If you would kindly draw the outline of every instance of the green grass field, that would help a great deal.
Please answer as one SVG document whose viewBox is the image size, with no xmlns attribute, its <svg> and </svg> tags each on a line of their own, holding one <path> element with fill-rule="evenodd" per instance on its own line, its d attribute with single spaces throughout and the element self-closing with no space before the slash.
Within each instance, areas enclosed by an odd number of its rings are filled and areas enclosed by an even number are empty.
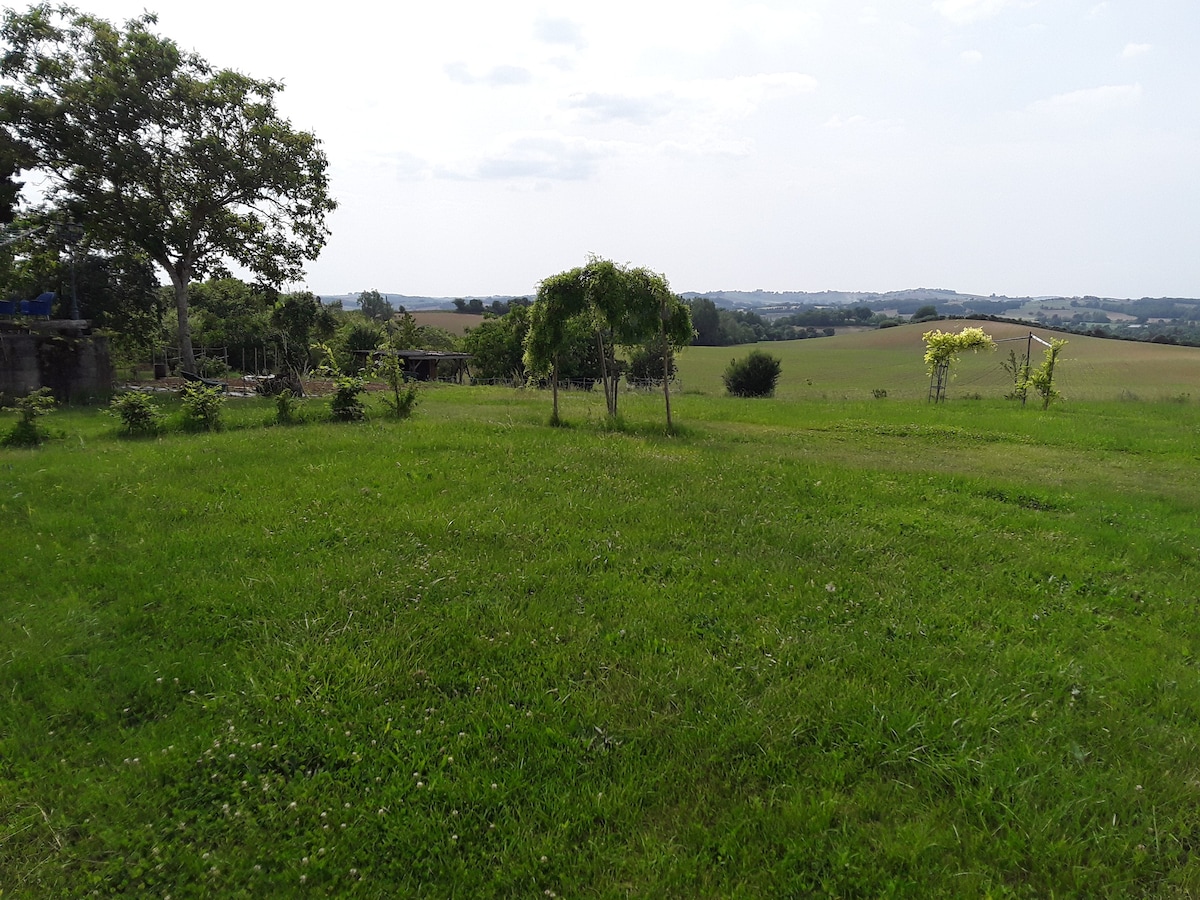
<svg viewBox="0 0 1200 900">
<path fill-rule="evenodd" d="M 873 389 L 887 390 L 889 399 L 926 399 L 930 382 L 920 363 L 924 348 L 920 335 L 929 330 L 958 331 L 969 325 L 978 325 L 1000 342 L 997 351 L 966 355 L 953 368 L 954 376 L 949 395 L 952 399 L 978 394 L 985 398 L 1002 398 L 1012 385 L 1001 364 L 1013 349 L 1022 357 L 1028 341 L 1020 340 L 1031 332 L 1046 340 L 1055 336 L 1069 339 L 1055 380 L 1067 401 L 1102 400 L 1173 400 L 1185 395 L 1200 401 L 1200 351 L 1195 348 L 1057 334 L 1046 329 L 1001 323 L 954 320 L 935 322 L 807 340 L 756 345 L 783 360 L 783 376 L 776 394 L 780 400 L 871 399 Z M 747 354 L 745 347 L 692 347 L 680 356 L 679 375 L 683 390 L 715 394 L 722 392 L 721 373 L 730 360 Z M 1033 358 L 1035 367 L 1043 356 L 1035 341 Z"/>
<path fill-rule="evenodd" d="M 777 346 L 785 371 L 777 399 L 748 401 L 719 396 L 720 367 L 746 348 L 685 353 L 674 437 L 663 436 L 660 396 L 626 394 L 621 428 L 606 426 L 602 395 L 565 393 L 566 428 L 548 428 L 549 394 L 496 388 L 429 387 L 412 420 L 268 427 L 274 408 L 258 399 L 228 403 L 224 432 L 124 439 L 112 418 L 90 409 L 60 410 L 46 421 L 59 436 L 37 450 L 0 450 L 0 693 L 0 897 L 628 897 L 1102 897 L 1188 897 L 1200 893 L 1199 403 L 1188 398 L 1200 351 L 1073 340 L 1061 371 L 1065 402 L 1046 411 L 1002 401 L 964 362 L 946 405 L 926 405 L 919 344 L 892 330 Z"/>
</svg>

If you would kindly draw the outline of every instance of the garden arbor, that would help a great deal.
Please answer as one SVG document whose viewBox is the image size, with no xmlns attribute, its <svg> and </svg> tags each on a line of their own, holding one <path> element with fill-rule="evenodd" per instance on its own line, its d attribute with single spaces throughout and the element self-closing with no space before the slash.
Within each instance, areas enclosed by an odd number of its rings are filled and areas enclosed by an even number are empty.
<svg viewBox="0 0 1200 900">
<path fill-rule="evenodd" d="M 536 301 L 531 308 L 524 360 L 529 371 L 550 376 L 553 393 L 553 422 L 559 422 L 558 385 L 559 355 L 567 340 L 567 322 L 577 317 L 585 317 L 594 330 L 600 359 L 602 383 L 609 417 L 617 417 L 620 371 L 614 348 L 639 346 L 651 341 L 660 341 L 663 347 L 663 386 L 668 430 L 672 427 L 669 387 L 671 354 L 689 343 L 693 334 L 689 307 L 670 290 L 666 277 L 643 268 L 630 268 L 592 256 L 587 264 L 546 278 L 539 285 Z"/>
<path fill-rule="evenodd" d="M 933 330 L 922 335 L 926 348 L 924 360 L 931 378 L 929 397 L 933 402 L 940 402 L 945 400 L 949 379 L 949 370 L 952 363 L 957 360 L 960 353 L 967 350 L 996 349 L 995 342 L 979 327 L 966 327 L 960 332 L 956 333 Z"/>
</svg>

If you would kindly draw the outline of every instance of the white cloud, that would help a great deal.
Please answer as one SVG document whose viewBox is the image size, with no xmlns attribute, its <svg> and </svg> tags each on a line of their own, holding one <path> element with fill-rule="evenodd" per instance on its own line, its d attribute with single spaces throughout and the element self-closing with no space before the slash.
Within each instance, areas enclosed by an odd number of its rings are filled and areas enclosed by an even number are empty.
<svg viewBox="0 0 1200 900">
<path fill-rule="evenodd" d="M 836 114 L 823 122 L 821 128 L 832 131 L 845 130 L 851 133 L 865 131 L 870 134 L 895 133 L 902 131 L 904 127 L 903 120 L 894 118 L 882 119 L 872 119 L 860 114 L 855 114 L 845 117 Z"/>
<path fill-rule="evenodd" d="M 566 103 L 567 108 L 581 112 L 587 120 L 595 122 L 625 122 L 642 125 L 676 114 L 693 117 L 725 119 L 739 118 L 752 114 L 768 102 L 811 92 L 817 88 L 817 79 L 800 73 L 783 72 L 719 79 L 657 79 L 628 83 L 622 91 L 586 91 L 573 94 Z"/>
<path fill-rule="evenodd" d="M 1142 94 L 1142 88 L 1140 84 L 1130 85 L 1111 85 L 1059 94 L 1032 104 L 1029 110 L 1040 113 L 1097 113 L 1129 106 L 1138 102 Z"/>
<path fill-rule="evenodd" d="M 741 140 L 704 140 L 695 142 L 664 141 L 653 148 L 654 152 L 667 156 L 696 158 L 707 157 L 743 158 L 751 155 L 754 148 L 752 142 Z"/>
<path fill-rule="evenodd" d="M 1028 0 L 934 0 L 932 8 L 956 24 L 965 24 L 996 15 L 1009 7 L 1017 6 L 1022 7 L 1032 5 Z"/>
<path fill-rule="evenodd" d="M 643 125 L 669 115 L 676 107 L 669 96 L 636 96 L 611 93 L 591 92 L 573 95 L 567 104 L 570 108 L 583 112 L 587 118 L 593 121 L 621 121 Z"/>
<path fill-rule="evenodd" d="M 526 68 L 508 65 L 497 66 L 479 75 L 473 74 L 463 62 L 456 62 L 444 65 L 444 70 L 449 78 L 457 83 L 470 85 L 479 84 L 494 86 L 510 86 L 530 83 L 532 75 Z"/>
<path fill-rule="evenodd" d="M 569 19 L 544 16 L 535 22 L 534 31 L 535 37 L 544 43 L 568 45 L 580 50 L 586 45 L 581 26 L 577 23 Z"/>
<path fill-rule="evenodd" d="M 1130 43 L 1126 45 L 1121 54 L 1121 58 L 1126 59 L 1130 59 L 1144 54 L 1148 52 L 1152 49 L 1152 45 L 1144 43 Z"/>
<path fill-rule="evenodd" d="M 819 21 L 819 16 L 812 12 L 801 7 L 805 4 L 782 4 L 780 8 L 757 2 L 736 10 L 736 21 L 731 24 L 766 43 L 779 42 L 810 31 Z"/>
<path fill-rule="evenodd" d="M 722 80 L 706 79 L 686 83 L 680 86 L 680 94 L 696 99 L 707 98 L 719 112 L 731 115 L 747 115 L 755 111 L 767 101 L 815 91 L 818 82 L 811 76 L 795 72 L 782 72 L 742 76 Z"/>
<path fill-rule="evenodd" d="M 868 121 L 863 115 L 853 115 L 843 119 L 840 115 L 835 115 L 823 123 L 822 127 L 832 129 L 836 129 L 864 124 Z"/>
<path fill-rule="evenodd" d="M 555 133 L 540 133 L 508 136 L 494 149 L 475 157 L 442 167 L 438 174 L 451 179 L 519 181 L 527 180 L 548 181 L 575 181 L 588 179 L 595 175 L 602 160 L 614 155 L 620 145 L 614 142 L 591 141 Z"/>
<path fill-rule="evenodd" d="M 964 51 L 960 54 L 960 60 L 964 63 L 972 65 L 976 65 L 982 62 L 984 57 L 980 51 L 972 49 Z"/>
</svg>

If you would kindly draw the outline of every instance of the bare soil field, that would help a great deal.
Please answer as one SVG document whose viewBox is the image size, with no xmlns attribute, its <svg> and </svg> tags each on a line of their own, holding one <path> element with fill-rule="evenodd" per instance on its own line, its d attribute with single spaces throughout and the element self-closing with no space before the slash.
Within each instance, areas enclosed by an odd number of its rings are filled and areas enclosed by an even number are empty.
<svg viewBox="0 0 1200 900">
<path fill-rule="evenodd" d="M 426 311 L 414 311 L 412 315 L 418 325 L 436 327 L 452 334 L 461 336 L 469 329 L 477 327 L 484 319 L 482 315 L 459 313 L 452 311 L 428 310 Z"/>
</svg>

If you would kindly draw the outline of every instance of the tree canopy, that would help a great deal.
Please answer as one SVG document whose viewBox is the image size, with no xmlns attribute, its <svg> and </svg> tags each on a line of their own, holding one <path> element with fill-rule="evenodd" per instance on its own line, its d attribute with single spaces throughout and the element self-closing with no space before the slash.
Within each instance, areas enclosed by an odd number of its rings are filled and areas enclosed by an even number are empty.
<svg viewBox="0 0 1200 900">
<path fill-rule="evenodd" d="M 358 296 L 359 308 L 363 315 L 369 319 L 382 323 L 390 321 L 395 314 L 395 310 L 391 303 L 376 289 L 362 291 Z"/>
<path fill-rule="evenodd" d="M 672 427 L 669 390 L 670 354 L 689 343 L 694 335 L 689 307 L 671 291 L 666 278 L 645 268 L 630 268 L 593 256 L 586 265 L 550 276 L 541 282 L 529 319 L 529 329 L 525 343 L 525 365 L 532 373 L 551 373 L 554 396 L 553 420 L 558 420 L 557 386 L 560 355 L 568 340 L 570 322 L 583 316 L 593 329 L 600 360 L 601 376 L 609 417 L 617 416 L 617 392 L 622 368 L 614 353 L 616 347 L 636 347 L 658 340 L 664 349 L 664 393 L 668 428 Z"/>
<path fill-rule="evenodd" d="M 30 156 L 32 168 L 45 174 L 49 200 L 83 224 L 90 239 L 105 247 L 139 249 L 166 272 L 174 289 L 182 363 L 194 366 L 188 311 L 188 285 L 193 278 L 226 274 L 227 263 L 236 263 L 270 284 L 299 280 L 304 262 L 317 257 L 328 235 L 324 218 L 336 205 L 327 193 L 326 158 L 313 134 L 296 130 L 276 113 L 274 98 L 282 85 L 213 66 L 152 30 L 157 18 L 146 13 L 121 27 L 99 18 L 42 3 L 23 13 L 7 11 L 0 27 L 0 105 L 4 140 Z"/>
<path fill-rule="evenodd" d="M 6 225 L 13 222 L 17 204 L 23 184 L 17 177 L 30 162 L 27 149 L 14 139 L 7 131 L 0 129 L 0 224 Z"/>
</svg>

